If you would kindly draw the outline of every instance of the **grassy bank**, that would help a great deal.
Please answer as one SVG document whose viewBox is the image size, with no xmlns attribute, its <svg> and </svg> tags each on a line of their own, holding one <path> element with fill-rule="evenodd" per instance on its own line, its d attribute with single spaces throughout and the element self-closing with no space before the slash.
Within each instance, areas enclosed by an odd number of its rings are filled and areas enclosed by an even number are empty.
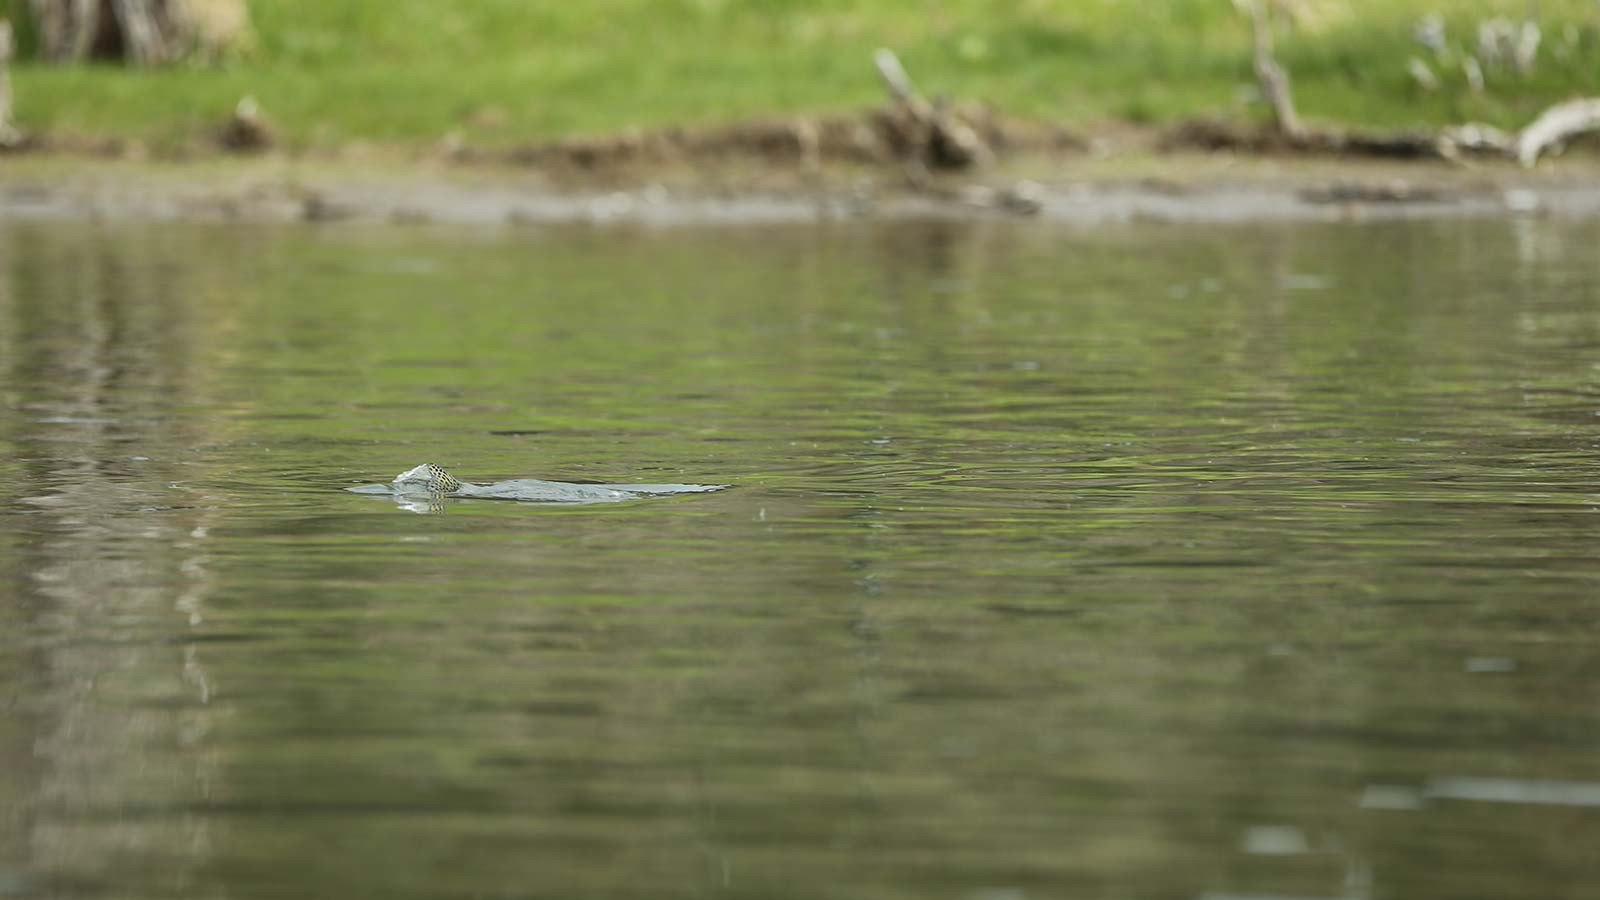
<svg viewBox="0 0 1600 900">
<path fill-rule="evenodd" d="M 986 101 L 1014 115 L 1083 125 L 1109 119 L 1162 124 L 1194 115 L 1261 116 L 1252 98 L 1248 30 L 1228 0 L 875 0 L 586 0 L 580 4 L 521 0 L 254 0 L 254 48 L 220 64 L 138 72 L 111 65 L 52 67 L 25 59 L 13 70 L 20 125 L 47 133 L 133 138 L 158 145 L 193 141 L 209 133 L 242 95 L 255 95 L 294 147 L 334 146 L 354 141 L 428 143 L 454 131 L 471 142 L 491 145 L 636 127 L 706 124 L 788 112 L 850 110 L 882 99 L 868 60 L 873 47 L 892 46 L 926 91 Z M 1573 95 L 1600 93 L 1600 5 L 1593 0 L 1542 0 L 1535 8 L 1544 39 L 1532 74 L 1489 66 L 1486 91 L 1474 94 L 1457 64 L 1448 70 L 1411 38 L 1414 22 L 1433 9 L 1444 13 L 1450 43 L 1474 49 L 1478 21 L 1499 14 L 1520 19 L 1534 7 L 1521 0 L 1300 0 L 1311 14 L 1279 43 L 1304 115 L 1323 121 L 1384 126 L 1476 120 L 1518 126 L 1544 105 Z M 1432 93 L 1417 89 L 1405 69 L 1414 55 L 1442 70 L 1443 84 Z"/>
</svg>

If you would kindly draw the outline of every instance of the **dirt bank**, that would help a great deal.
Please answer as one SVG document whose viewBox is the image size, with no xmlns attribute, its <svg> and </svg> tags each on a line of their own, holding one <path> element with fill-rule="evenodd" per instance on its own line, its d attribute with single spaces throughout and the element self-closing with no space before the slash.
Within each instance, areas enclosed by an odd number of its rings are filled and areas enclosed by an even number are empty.
<svg viewBox="0 0 1600 900">
<path fill-rule="evenodd" d="M 912 177 L 898 167 L 878 165 L 753 163 L 748 160 L 616 163 L 595 169 L 350 156 L 336 160 L 262 156 L 162 162 L 55 155 L 12 157 L 0 169 L 0 219 L 237 222 L 376 222 L 505 225 L 576 222 L 632 222 L 652 224 L 739 223 L 922 217 L 1023 217 L 1088 225 L 1129 221 L 1211 222 L 1518 215 L 1600 217 L 1600 162 L 1591 158 L 1554 161 L 1530 173 L 1504 163 L 1458 166 L 1439 163 L 1211 154 L 1074 154 L 1031 154 L 961 177 Z"/>
</svg>

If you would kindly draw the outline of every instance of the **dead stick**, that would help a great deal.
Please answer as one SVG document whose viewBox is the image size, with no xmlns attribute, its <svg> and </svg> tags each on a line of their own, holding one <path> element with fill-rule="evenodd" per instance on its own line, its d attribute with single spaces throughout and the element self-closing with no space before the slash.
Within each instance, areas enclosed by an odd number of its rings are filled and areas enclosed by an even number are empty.
<svg viewBox="0 0 1600 900">
<path fill-rule="evenodd" d="M 1292 139 L 1304 137 L 1304 130 L 1294 106 L 1287 71 L 1275 60 L 1271 35 L 1271 25 L 1266 8 L 1257 0 L 1242 0 L 1241 4 L 1251 18 L 1252 24 L 1255 72 L 1262 92 L 1272 108 L 1276 126 L 1280 133 Z"/>
<path fill-rule="evenodd" d="M 1543 152 L 1550 146 L 1582 133 L 1600 129 L 1600 99 L 1582 99 L 1565 102 L 1549 108 L 1517 135 L 1514 154 L 1523 167 L 1532 167 Z"/>
<path fill-rule="evenodd" d="M 927 122 L 933 118 L 932 106 L 916 92 L 908 74 L 895 53 L 887 48 L 881 48 L 875 51 L 873 58 L 875 67 L 888 90 L 898 103 L 902 105 L 920 121 Z"/>
<path fill-rule="evenodd" d="M 881 48 L 874 52 L 874 65 L 896 104 L 911 120 L 902 137 L 913 154 L 917 166 L 928 164 L 945 168 L 966 168 L 989 161 L 993 153 L 976 130 L 945 109 L 942 104 L 931 104 L 917 93 L 908 74 L 892 50 Z M 925 172 L 913 170 L 913 181 L 925 177 Z"/>
</svg>

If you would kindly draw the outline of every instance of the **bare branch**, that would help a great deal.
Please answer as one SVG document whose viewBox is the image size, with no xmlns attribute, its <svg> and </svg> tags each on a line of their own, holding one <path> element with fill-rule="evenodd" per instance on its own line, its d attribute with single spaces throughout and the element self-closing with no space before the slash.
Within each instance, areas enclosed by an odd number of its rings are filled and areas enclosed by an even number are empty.
<svg viewBox="0 0 1600 900">
<path fill-rule="evenodd" d="M 893 51 L 882 47 L 873 54 L 874 66 L 898 109 L 898 120 L 889 123 L 894 135 L 892 142 L 900 146 L 916 164 L 952 168 L 964 168 L 986 162 L 992 157 L 992 152 L 976 131 L 941 105 L 930 103 L 917 92 L 908 74 Z M 914 173 L 915 178 L 925 177 L 924 173 Z"/>
<path fill-rule="evenodd" d="M 932 108 L 916 91 L 907 72 L 894 52 L 886 48 L 879 48 L 873 55 L 874 65 L 886 87 L 895 100 L 920 118 L 927 119 L 932 117 Z"/>
<path fill-rule="evenodd" d="M 1236 4 L 1250 16 L 1252 23 L 1255 71 L 1261 92 L 1272 108 L 1274 121 L 1279 132 L 1292 139 L 1302 138 L 1305 132 L 1294 106 L 1287 71 L 1276 61 L 1272 44 L 1271 24 L 1267 9 L 1259 0 L 1236 0 Z"/>
<path fill-rule="evenodd" d="M 1580 134 L 1600 129 L 1600 99 L 1589 98 L 1570 101 L 1551 107 L 1520 132 L 1515 141 L 1514 154 L 1523 167 L 1532 167 L 1547 148 Z"/>
</svg>

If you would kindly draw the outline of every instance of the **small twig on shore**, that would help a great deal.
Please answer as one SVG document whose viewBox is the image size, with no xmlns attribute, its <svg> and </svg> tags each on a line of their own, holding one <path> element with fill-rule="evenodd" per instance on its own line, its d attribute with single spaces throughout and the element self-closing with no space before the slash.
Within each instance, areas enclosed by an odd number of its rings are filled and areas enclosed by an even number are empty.
<svg viewBox="0 0 1600 900">
<path fill-rule="evenodd" d="M 791 124 L 791 131 L 794 138 L 801 167 L 809 172 L 816 172 L 822 166 L 822 138 L 817 123 L 810 118 L 802 116 L 795 119 Z"/>
</svg>

